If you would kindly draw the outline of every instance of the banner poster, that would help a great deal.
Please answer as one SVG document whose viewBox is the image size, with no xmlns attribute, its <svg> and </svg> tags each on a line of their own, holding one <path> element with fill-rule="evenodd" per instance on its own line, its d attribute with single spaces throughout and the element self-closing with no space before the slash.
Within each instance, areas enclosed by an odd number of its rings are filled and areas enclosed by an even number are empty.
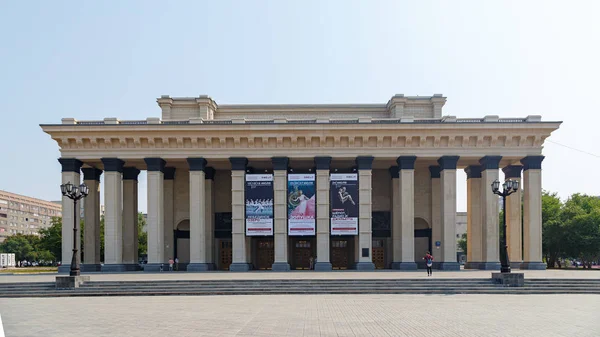
<svg viewBox="0 0 600 337">
<path fill-rule="evenodd" d="M 246 236 L 266 236 L 273 235 L 273 222 L 274 216 L 273 201 L 274 197 L 273 184 L 273 174 L 246 174 L 245 190 L 246 232 Z"/>
<path fill-rule="evenodd" d="M 358 193 L 358 174 L 353 173 L 347 174 L 330 174 L 330 194 L 331 216 L 331 235 L 358 235 L 358 216 L 359 212 Z"/>
<path fill-rule="evenodd" d="M 315 235 L 316 212 L 315 197 L 315 174 L 288 174 L 288 185 L 287 189 L 288 195 L 287 201 L 288 215 L 288 235 L 293 236 Z"/>
</svg>

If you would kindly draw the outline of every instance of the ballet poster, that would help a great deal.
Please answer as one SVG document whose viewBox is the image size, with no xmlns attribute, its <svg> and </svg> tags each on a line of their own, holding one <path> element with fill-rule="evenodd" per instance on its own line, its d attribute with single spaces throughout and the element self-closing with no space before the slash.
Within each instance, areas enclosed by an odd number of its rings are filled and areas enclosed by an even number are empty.
<svg viewBox="0 0 600 337">
<path fill-rule="evenodd" d="M 288 235 L 292 236 L 315 235 L 316 210 L 315 199 L 315 174 L 288 174 L 288 197 L 287 201 L 288 207 Z"/>
<path fill-rule="evenodd" d="M 246 236 L 264 236 L 273 235 L 273 220 L 274 216 L 273 203 L 274 196 L 273 185 L 273 174 L 247 174 L 245 186 Z"/>
<path fill-rule="evenodd" d="M 358 192 L 358 175 L 355 173 L 348 174 L 330 174 L 330 193 L 331 215 L 331 235 L 358 235 L 358 217 L 359 213 Z"/>
</svg>

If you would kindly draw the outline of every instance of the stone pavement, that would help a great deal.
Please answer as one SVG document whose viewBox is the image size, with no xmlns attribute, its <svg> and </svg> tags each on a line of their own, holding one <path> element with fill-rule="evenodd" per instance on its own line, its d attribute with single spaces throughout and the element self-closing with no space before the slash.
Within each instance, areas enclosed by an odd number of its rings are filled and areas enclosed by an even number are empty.
<svg viewBox="0 0 600 337">
<path fill-rule="evenodd" d="M 7 336 L 79 336 L 125 336 L 129 337 L 176 336 L 357 336 L 383 337 L 388 336 L 455 336 L 460 337 L 483 336 L 600 336 L 600 327 L 597 322 L 600 309 L 600 296 L 595 295 L 451 295 L 320 295 L 282 295 L 276 296 L 153 297 L 50 298 L 0 299 L 0 313 Z"/>
<path fill-rule="evenodd" d="M 350 271 L 317 272 L 311 271 L 273 272 L 269 271 L 233 272 L 224 271 L 196 273 L 176 272 L 150 273 L 139 272 L 131 273 L 84 273 L 91 276 L 92 281 L 131 281 L 154 280 L 201 280 L 242 279 L 382 279 L 405 278 L 427 278 L 425 270 L 413 272 L 386 270 L 381 270 L 368 272 Z M 600 279 L 600 270 L 545 270 L 540 271 L 532 270 L 523 271 L 515 270 L 513 272 L 524 272 L 526 278 L 560 278 L 583 279 Z M 18 275 L 8 275 L 0 274 L 0 283 L 15 282 L 54 282 L 57 274 Z M 468 270 L 462 270 L 453 272 L 443 271 L 434 271 L 434 278 L 491 278 L 492 271 Z"/>
</svg>

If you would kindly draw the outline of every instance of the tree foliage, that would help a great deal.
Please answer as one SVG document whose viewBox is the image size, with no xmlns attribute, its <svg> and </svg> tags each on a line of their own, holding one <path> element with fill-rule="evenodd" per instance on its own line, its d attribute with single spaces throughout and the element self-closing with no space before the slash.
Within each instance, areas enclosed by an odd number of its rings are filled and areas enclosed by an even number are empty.
<svg viewBox="0 0 600 337">
<path fill-rule="evenodd" d="M 463 251 L 466 256 L 467 254 L 467 233 L 463 233 L 461 237 L 458 241 L 458 247 Z"/>
</svg>

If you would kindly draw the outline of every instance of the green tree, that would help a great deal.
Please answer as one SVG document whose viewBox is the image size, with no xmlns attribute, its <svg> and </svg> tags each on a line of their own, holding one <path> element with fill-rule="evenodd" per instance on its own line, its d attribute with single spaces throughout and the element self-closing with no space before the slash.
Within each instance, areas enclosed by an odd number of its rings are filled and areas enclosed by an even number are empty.
<svg viewBox="0 0 600 337">
<path fill-rule="evenodd" d="M 41 249 L 49 252 L 52 256 L 51 261 L 59 261 L 62 257 L 61 253 L 62 247 L 62 219 L 58 217 L 52 217 L 50 227 L 46 228 L 40 230 L 40 247 Z"/>
<path fill-rule="evenodd" d="M 565 234 L 563 239 L 566 244 L 565 253 L 570 257 L 581 259 L 585 267 L 591 268 L 591 262 L 598 259 L 600 252 L 600 201 L 597 197 L 579 194 L 574 194 L 565 202 L 561 216 L 565 229 Z"/>
<path fill-rule="evenodd" d="M 36 252 L 39 246 L 40 240 L 37 236 L 33 235 L 28 235 L 18 234 L 13 236 L 7 237 L 5 241 L 0 245 L 0 252 L 9 253 L 14 253 L 17 261 L 21 261 L 25 260 L 30 261 L 36 261 Z"/>
<path fill-rule="evenodd" d="M 566 247 L 564 239 L 565 231 L 565 226 L 563 225 L 562 212 L 563 205 L 556 193 L 551 193 L 544 191 L 542 195 L 542 250 L 545 257 L 548 268 L 554 268 L 556 264 L 560 262 L 559 258 L 564 256 Z"/>
<path fill-rule="evenodd" d="M 463 251 L 466 256 L 467 254 L 467 233 L 463 233 L 461 237 L 458 241 L 458 247 Z"/>
<path fill-rule="evenodd" d="M 147 254 L 147 235 L 146 222 L 142 213 L 138 213 L 138 256 L 141 256 Z"/>
</svg>

